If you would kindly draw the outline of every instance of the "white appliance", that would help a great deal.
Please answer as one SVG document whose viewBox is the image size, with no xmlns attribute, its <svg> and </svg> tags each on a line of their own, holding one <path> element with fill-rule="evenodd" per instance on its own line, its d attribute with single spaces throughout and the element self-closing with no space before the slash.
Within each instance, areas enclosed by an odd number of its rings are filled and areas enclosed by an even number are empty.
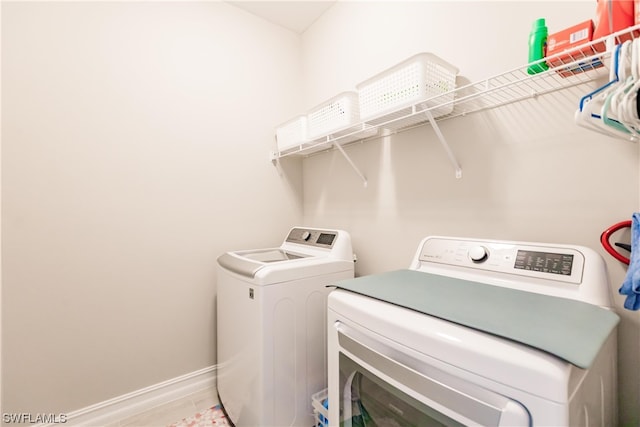
<svg viewBox="0 0 640 427">
<path fill-rule="evenodd" d="M 311 395 L 326 386 L 326 300 L 330 285 L 335 281 L 354 277 L 354 257 L 349 233 L 342 231 L 295 227 L 289 232 L 281 247 L 230 252 L 218 257 L 217 294 L 217 352 L 218 366 L 217 389 L 220 400 L 227 414 L 236 427 L 312 426 Z"/>
<path fill-rule="evenodd" d="M 533 243 L 483 240 L 433 236 L 422 240 L 409 269 L 362 277 L 338 283 L 328 298 L 328 397 L 330 425 L 427 426 L 617 426 L 616 335 L 618 316 L 611 310 L 610 293 L 604 261 L 597 253 L 586 247 Z"/>
</svg>

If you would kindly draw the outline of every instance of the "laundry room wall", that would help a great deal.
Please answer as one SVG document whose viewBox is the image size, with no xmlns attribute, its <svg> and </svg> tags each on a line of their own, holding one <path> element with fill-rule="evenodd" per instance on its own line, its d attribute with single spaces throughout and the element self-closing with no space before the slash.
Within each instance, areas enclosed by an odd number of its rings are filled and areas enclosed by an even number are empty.
<svg viewBox="0 0 640 427">
<path fill-rule="evenodd" d="M 304 222 L 312 225 L 343 228 L 351 233 L 357 258 L 357 276 L 408 267 L 420 240 L 430 234 L 585 245 L 600 252 L 607 262 L 616 308 L 622 319 L 619 330 L 620 410 L 621 426 L 637 426 L 640 422 L 640 376 L 635 358 L 640 347 L 640 316 L 622 309 L 623 298 L 616 293 L 626 269 L 602 250 L 598 237 L 609 225 L 629 218 L 639 207 L 639 161 L 637 144 L 596 134 L 574 125 L 573 115 L 583 90 L 566 90 L 511 105 L 441 122 L 440 127 L 463 169 L 462 179 L 455 178 L 454 170 L 430 125 L 346 147 L 347 153 L 369 181 L 367 187 L 337 150 L 306 157 L 303 164 L 304 196 Z M 460 69 L 458 84 L 472 83 L 513 69 L 528 62 L 528 34 L 534 19 L 545 18 L 551 33 L 595 16 L 595 1 L 540 2 L 504 1 L 338 2 L 303 35 L 303 63 L 306 110 L 344 91 L 355 90 L 357 84 L 419 52 L 432 52 Z"/>
<path fill-rule="evenodd" d="M 226 251 L 279 245 L 287 231 L 302 219 L 300 165 L 293 162 L 274 168 L 269 159 L 275 126 L 298 112 L 301 106 L 300 36 L 222 2 L 2 2 L 2 399 L 2 413 L 66 413 L 205 368 L 215 364 L 215 269 L 217 256 Z"/>
</svg>

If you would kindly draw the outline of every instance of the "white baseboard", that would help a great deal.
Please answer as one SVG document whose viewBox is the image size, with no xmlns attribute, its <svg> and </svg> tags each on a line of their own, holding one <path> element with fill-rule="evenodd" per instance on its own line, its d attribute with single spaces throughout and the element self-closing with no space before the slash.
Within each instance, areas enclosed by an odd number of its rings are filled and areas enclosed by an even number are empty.
<svg viewBox="0 0 640 427">
<path fill-rule="evenodd" d="M 204 389 L 215 387 L 216 381 L 216 366 L 211 366 L 153 385 L 66 414 L 66 421 L 64 425 L 101 426 L 116 422 L 122 419 L 129 417 Z M 34 427 L 47 427 L 60 426 L 60 424 L 39 424 Z"/>
</svg>

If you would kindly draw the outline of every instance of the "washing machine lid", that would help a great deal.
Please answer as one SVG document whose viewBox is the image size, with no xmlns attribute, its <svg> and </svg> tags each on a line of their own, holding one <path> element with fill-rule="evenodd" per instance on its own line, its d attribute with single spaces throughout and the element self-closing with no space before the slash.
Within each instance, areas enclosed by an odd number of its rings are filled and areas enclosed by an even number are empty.
<svg viewBox="0 0 640 427">
<path fill-rule="evenodd" d="M 285 261 L 295 259 L 305 258 L 309 256 L 304 254 L 296 253 L 277 248 L 273 249 L 269 249 L 257 250 L 243 253 L 243 257 L 250 260 L 267 263 Z"/>
<path fill-rule="evenodd" d="M 257 285 L 268 285 L 318 276 L 343 272 L 351 272 L 350 277 L 353 277 L 353 266 L 354 258 L 349 234 L 342 230 L 332 230 L 301 227 L 294 227 L 289 232 L 283 243 L 278 247 L 253 249 L 228 252 L 218 257 L 218 267 L 250 280 Z"/>
<path fill-rule="evenodd" d="M 279 248 L 271 248 L 267 249 L 261 249 L 245 251 L 234 253 L 225 253 L 218 258 L 218 263 L 221 267 L 246 277 L 254 278 L 257 272 L 267 264 L 307 258 L 309 255 L 287 251 Z"/>
<path fill-rule="evenodd" d="M 336 283 L 336 287 L 380 300 L 533 347 L 551 354 L 584 369 L 589 368 L 605 342 L 617 325 L 619 318 L 615 313 L 597 306 L 578 301 L 495 286 L 477 282 L 411 270 L 399 270 L 381 274 L 361 277 Z"/>
</svg>

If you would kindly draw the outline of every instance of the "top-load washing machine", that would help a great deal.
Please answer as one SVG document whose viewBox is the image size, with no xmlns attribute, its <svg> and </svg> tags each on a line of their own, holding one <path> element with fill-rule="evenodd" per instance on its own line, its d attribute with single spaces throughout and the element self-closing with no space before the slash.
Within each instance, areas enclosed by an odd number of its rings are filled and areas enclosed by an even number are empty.
<svg viewBox="0 0 640 427">
<path fill-rule="evenodd" d="M 217 389 L 220 400 L 228 416 L 237 427 L 261 427 L 309 426 L 313 425 L 311 395 L 326 387 L 327 376 L 326 323 L 326 300 L 330 285 L 336 281 L 354 277 L 354 256 L 349 234 L 344 231 L 296 227 L 291 229 L 281 246 L 274 248 L 247 250 L 226 253 L 218 258 L 217 291 Z"/>
<path fill-rule="evenodd" d="M 579 246 L 439 237 L 422 239 L 410 268 L 338 282 L 328 298 L 329 396 L 329 422 L 331 426 L 381 425 L 390 426 L 598 426 L 615 427 L 617 423 L 616 330 L 619 318 L 611 309 L 610 288 L 603 259 L 591 249 Z"/>
</svg>

